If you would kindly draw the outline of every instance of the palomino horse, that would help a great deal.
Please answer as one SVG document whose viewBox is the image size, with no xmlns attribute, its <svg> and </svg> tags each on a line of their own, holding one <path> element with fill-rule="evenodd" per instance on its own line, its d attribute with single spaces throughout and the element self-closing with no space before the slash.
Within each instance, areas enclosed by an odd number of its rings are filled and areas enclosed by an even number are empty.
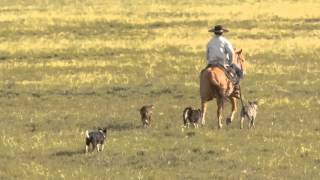
<svg viewBox="0 0 320 180">
<path fill-rule="evenodd" d="M 231 123 L 237 110 L 236 101 L 237 98 L 232 95 L 233 89 L 233 85 L 226 75 L 225 70 L 221 67 L 217 66 L 213 66 L 203 70 L 200 74 L 200 85 L 201 107 L 202 117 L 201 122 L 203 126 L 205 123 L 205 116 L 207 108 L 207 103 L 214 98 L 216 98 L 218 107 L 217 111 L 218 123 L 218 128 L 222 128 L 222 117 L 224 102 L 224 100 L 228 98 L 230 101 L 232 106 L 232 110 L 230 116 L 226 119 L 227 125 Z M 235 51 L 235 55 L 233 63 L 237 65 L 244 73 L 245 67 L 245 60 L 243 56 L 242 49 Z"/>
</svg>

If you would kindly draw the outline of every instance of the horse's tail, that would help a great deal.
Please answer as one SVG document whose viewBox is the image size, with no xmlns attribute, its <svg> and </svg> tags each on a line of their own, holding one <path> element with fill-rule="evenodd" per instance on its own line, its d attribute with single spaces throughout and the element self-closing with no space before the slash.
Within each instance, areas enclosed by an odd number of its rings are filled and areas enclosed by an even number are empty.
<svg viewBox="0 0 320 180">
<path fill-rule="evenodd" d="M 211 85 L 215 90 L 216 88 L 216 92 L 219 97 L 224 99 L 225 98 L 227 97 L 225 90 L 226 91 L 224 88 L 222 88 L 220 83 L 218 82 L 216 77 L 213 77 L 217 75 L 214 73 L 209 73 L 209 80 Z"/>
<path fill-rule="evenodd" d="M 226 90 L 226 89 L 222 87 L 224 85 L 219 81 L 219 77 L 222 78 L 218 75 L 221 73 L 221 74 L 225 72 L 221 71 L 220 73 L 217 67 L 217 71 L 213 69 L 215 67 L 209 67 L 211 68 L 206 68 L 201 71 L 200 76 L 200 91 L 201 99 L 210 100 L 214 98 L 225 99 L 227 99 Z"/>
</svg>

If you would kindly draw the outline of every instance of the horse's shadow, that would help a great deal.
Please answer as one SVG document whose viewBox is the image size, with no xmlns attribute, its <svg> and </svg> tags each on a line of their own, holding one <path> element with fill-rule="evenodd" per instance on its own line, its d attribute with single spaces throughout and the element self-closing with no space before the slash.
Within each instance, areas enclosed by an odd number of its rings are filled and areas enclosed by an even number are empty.
<svg viewBox="0 0 320 180">
<path fill-rule="evenodd" d="M 122 131 L 130 130 L 135 129 L 141 129 L 142 127 L 143 126 L 136 125 L 132 123 L 123 123 L 119 124 L 115 123 L 116 124 L 109 124 L 106 126 L 107 130 Z"/>
<path fill-rule="evenodd" d="M 70 157 L 76 155 L 85 154 L 85 151 L 83 150 L 77 150 L 73 151 L 65 150 L 66 151 L 61 151 L 53 153 L 52 155 L 55 156 L 68 156 Z"/>
</svg>

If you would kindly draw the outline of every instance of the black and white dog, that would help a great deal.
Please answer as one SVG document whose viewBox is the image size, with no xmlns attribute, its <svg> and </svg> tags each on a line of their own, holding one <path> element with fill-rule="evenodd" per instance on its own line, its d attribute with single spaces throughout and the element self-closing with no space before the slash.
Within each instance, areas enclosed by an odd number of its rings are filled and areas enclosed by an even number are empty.
<svg viewBox="0 0 320 180">
<path fill-rule="evenodd" d="M 103 150 L 104 148 L 104 142 L 106 138 L 107 134 L 107 129 L 105 128 L 98 128 L 98 130 L 97 131 L 93 131 L 89 132 L 88 129 L 85 133 L 85 141 L 86 145 L 85 152 L 87 153 L 89 149 L 90 143 L 92 146 L 92 150 L 97 149 L 98 152 Z"/>
<path fill-rule="evenodd" d="M 201 115 L 201 110 L 199 109 L 194 109 L 191 107 L 186 107 L 183 112 L 183 122 L 185 127 L 189 127 L 189 124 L 194 124 L 192 125 L 196 128 L 198 128 L 198 123 L 200 122 L 202 114 Z"/>
</svg>

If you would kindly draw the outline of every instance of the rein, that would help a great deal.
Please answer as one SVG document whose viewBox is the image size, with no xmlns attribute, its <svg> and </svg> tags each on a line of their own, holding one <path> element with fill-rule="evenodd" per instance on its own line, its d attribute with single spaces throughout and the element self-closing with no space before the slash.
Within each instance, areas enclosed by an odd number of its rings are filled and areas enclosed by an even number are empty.
<svg viewBox="0 0 320 180">
<path fill-rule="evenodd" d="M 245 110 L 244 106 L 244 102 L 243 101 L 241 87 L 239 83 L 240 98 L 241 104 L 242 105 L 242 109 L 244 113 L 248 118 L 251 122 L 252 120 L 248 114 L 247 110 Z"/>
</svg>

